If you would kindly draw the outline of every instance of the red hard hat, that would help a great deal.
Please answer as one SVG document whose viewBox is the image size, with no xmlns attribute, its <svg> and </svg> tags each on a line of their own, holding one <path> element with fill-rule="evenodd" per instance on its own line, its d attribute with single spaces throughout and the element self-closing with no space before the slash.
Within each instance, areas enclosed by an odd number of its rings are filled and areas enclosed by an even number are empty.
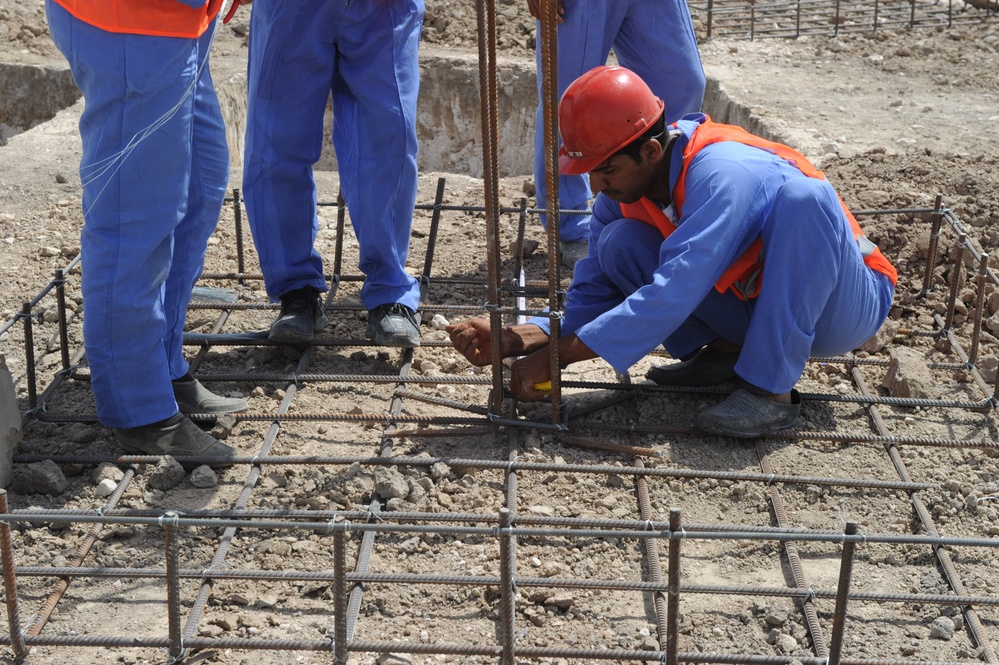
<svg viewBox="0 0 999 665">
<path fill-rule="evenodd" d="M 559 169 L 562 174 L 575 175 L 587 173 L 641 135 L 658 120 L 665 110 L 664 104 L 635 73 L 621 66 L 601 66 L 590 70 L 575 80 L 564 92 L 559 103 L 559 125 L 562 144 L 559 153 Z"/>
</svg>

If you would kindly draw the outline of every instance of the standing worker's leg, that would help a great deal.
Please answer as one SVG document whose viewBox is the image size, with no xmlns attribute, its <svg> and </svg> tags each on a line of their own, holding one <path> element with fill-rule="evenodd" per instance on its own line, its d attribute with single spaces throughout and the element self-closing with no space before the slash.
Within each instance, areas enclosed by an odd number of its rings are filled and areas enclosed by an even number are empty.
<svg viewBox="0 0 999 665">
<path fill-rule="evenodd" d="M 207 241 L 216 228 L 224 200 L 229 174 L 229 154 L 223 118 L 207 62 L 207 57 L 212 41 L 212 32 L 208 31 L 197 40 L 197 60 L 204 63 L 194 90 L 191 171 L 185 214 L 174 234 L 173 262 L 165 286 L 164 307 L 167 320 L 167 334 L 164 341 L 176 400 L 180 411 L 187 414 L 230 413 L 246 410 L 246 400 L 215 395 L 188 374 L 189 365 L 183 354 L 183 336 L 188 306 L 193 288 L 203 269 Z"/>
<path fill-rule="evenodd" d="M 700 111 L 703 98 L 706 80 L 699 54 L 695 33 L 686 0 L 631 0 L 628 12 L 614 41 L 613 45 L 619 64 L 635 72 L 666 105 L 665 113 L 668 123 L 673 123 L 686 114 Z"/>
<path fill-rule="evenodd" d="M 331 26 L 336 19 L 334 8 L 342 3 L 312 0 L 289 3 L 278 0 L 256 0 L 251 16 L 248 67 L 248 104 L 243 186 L 248 218 L 269 297 L 282 302 L 281 314 L 271 327 L 271 340 L 284 343 L 305 343 L 328 323 L 319 294 L 327 290 L 322 259 L 314 247 L 318 227 L 316 187 L 311 167 L 322 155 L 323 125 L 335 57 Z"/>
<path fill-rule="evenodd" d="M 182 318 L 191 287 L 167 294 L 167 279 L 173 269 L 175 234 L 188 212 L 192 172 L 192 140 L 195 103 L 190 91 L 201 63 L 196 40 L 176 39 L 107 33 L 75 19 L 59 6 L 49 1 L 47 10 L 52 37 L 69 61 L 75 79 L 87 102 L 80 124 L 83 152 L 80 171 L 83 188 L 84 228 L 80 238 L 83 267 L 84 338 L 99 421 L 115 429 L 120 443 L 128 451 L 156 454 L 230 456 L 236 452 L 205 433 L 179 413 L 171 382 L 171 364 L 184 365 L 171 357 L 177 317 Z M 200 248 L 191 249 L 201 261 L 207 236 L 202 230 Z"/>
<path fill-rule="evenodd" d="M 623 20 L 629 3 L 621 0 L 579 0 L 573 3 L 566 3 L 564 22 L 558 25 L 558 98 L 576 78 L 593 68 L 605 64 L 612 45 Z M 546 155 L 544 147 L 544 113 L 542 99 L 542 59 L 540 21 L 537 26 L 536 66 L 537 64 L 539 103 L 536 113 L 534 155 L 534 170 L 537 207 L 543 209 L 547 206 Z M 563 254 L 563 263 L 571 268 L 577 260 L 585 256 L 590 214 L 574 215 L 562 214 L 559 228 Z M 591 193 L 587 175 L 559 176 L 559 207 L 563 210 L 588 210 Z M 541 213 L 542 224 L 547 228 L 547 214 Z"/>
<path fill-rule="evenodd" d="M 405 271 L 418 183 L 417 161 L 416 108 L 419 86 L 418 48 L 424 11 L 423 0 L 394 0 L 380 3 L 348 3 L 337 38 L 339 56 L 333 83 L 334 113 L 333 135 L 343 192 L 360 249 L 360 269 L 366 277 L 361 293 L 362 304 L 370 311 L 366 335 L 382 346 L 419 346 L 419 327 L 415 314 L 420 302 L 419 282 Z"/>
</svg>

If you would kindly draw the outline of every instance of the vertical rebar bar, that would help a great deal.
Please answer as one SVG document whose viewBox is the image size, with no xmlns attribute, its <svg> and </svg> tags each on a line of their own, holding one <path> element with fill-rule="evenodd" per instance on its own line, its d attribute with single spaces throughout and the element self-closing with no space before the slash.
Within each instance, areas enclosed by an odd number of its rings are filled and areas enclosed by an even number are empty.
<svg viewBox="0 0 999 665">
<path fill-rule="evenodd" d="M 979 268 L 977 279 L 977 294 L 973 317 L 973 327 L 971 343 L 969 354 L 969 363 L 973 365 L 976 362 L 980 344 L 981 332 L 984 315 L 985 289 L 987 278 L 989 254 L 984 252 L 980 257 Z"/>
<path fill-rule="evenodd" d="M 7 616 L 12 649 L 19 660 L 23 660 L 26 656 L 28 651 L 21 628 L 16 581 L 15 567 L 13 561 L 13 551 L 10 524 L 5 521 L 0 521 L 0 556 L 2 556 L 2 566 Z M 0 516 L 9 513 L 6 490 L 0 488 Z"/>
<path fill-rule="evenodd" d="M 233 188 L 233 202 L 234 220 L 237 254 L 237 262 L 238 284 L 242 285 L 244 283 L 243 276 L 245 273 L 245 258 L 243 234 L 242 221 L 242 212 L 240 192 L 239 188 Z"/>
<path fill-rule="evenodd" d="M 538 47 L 541 53 L 541 96 L 543 107 L 543 126 L 545 153 L 546 209 L 547 217 L 549 312 L 553 314 L 561 310 L 558 294 L 561 282 L 559 177 L 558 172 L 558 92 L 559 88 L 558 67 L 557 0 L 543 0 L 540 4 L 540 15 L 541 37 Z M 550 319 L 550 332 L 551 418 L 553 423 L 560 422 L 561 388 L 560 362 L 558 355 L 558 341 L 561 335 L 561 319 L 553 315 Z"/>
<path fill-rule="evenodd" d="M 964 267 L 963 263 L 967 236 L 963 233 L 959 233 L 957 244 L 957 255 L 954 262 L 951 276 L 950 287 L 946 309 L 947 312 L 944 325 L 944 330 L 951 330 L 952 328 L 955 314 L 956 302 L 961 282 L 961 277 Z"/>
<path fill-rule="evenodd" d="M 35 358 L 33 337 L 32 307 L 31 302 L 22 302 L 22 318 L 24 322 L 24 334 L 26 373 L 28 396 L 28 406 L 31 411 L 37 406 L 37 391 L 35 365 Z"/>
<path fill-rule="evenodd" d="M 429 283 L 435 251 L 438 231 L 441 216 L 446 179 L 442 175 L 438 180 L 434 202 L 430 229 L 422 276 L 425 287 Z"/>
<path fill-rule="evenodd" d="M 708 0 L 707 9 L 706 34 L 706 39 L 711 39 L 712 35 L 713 11 L 713 0 Z"/>
<path fill-rule="evenodd" d="M 178 662 L 184 652 L 181 619 L 181 611 L 179 566 L 179 550 L 176 531 L 179 517 L 176 511 L 168 511 L 163 516 L 161 522 L 164 529 L 164 540 L 166 563 L 167 600 L 169 653 L 172 662 Z"/>
<path fill-rule="evenodd" d="M 63 370 L 68 370 L 70 366 L 67 313 L 65 291 L 65 281 L 63 269 L 56 269 L 54 277 L 56 288 L 59 332 L 61 362 Z"/>
<path fill-rule="evenodd" d="M 346 208 L 342 192 L 338 192 L 336 203 L 337 205 L 337 223 L 335 249 L 333 267 L 333 274 L 337 280 L 342 273 L 343 243 L 345 226 Z"/>
<path fill-rule="evenodd" d="M 487 254 L 487 285 L 491 339 L 492 401 L 491 408 L 496 415 L 502 412 L 503 389 L 500 339 L 502 323 L 499 310 L 501 303 L 499 284 L 500 274 L 498 243 L 498 175 L 497 171 L 498 125 L 496 102 L 497 87 L 495 15 L 495 0 L 485 0 L 476 3 L 479 62 L 480 108 L 482 139 L 484 195 L 485 203 Z"/>
<path fill-rule="evenodd" d="M 932 289 L 932 275 L 936 260 L 936 254 L 943 221 L 943 217 L 941 208 L 942 200 L 942 193 L 937 193 L 935 200 L 934 209 L 927 258 L 926 270 L 924 274 L 924 278 L 922 291 L 923 295 Z"/>
<path fill-rule="evenodd" d="M 502 651 L 501 664 L 506 665 L 515 665 L 516 661 L 514 653 L 515 639 L 515 624 L 516 588 L 513 581 L 515 573 L 515 564 L 513 560 L 513 551 L 509 529 L 511 525 L 511 511 L 503 506 L 499 511 L 500 584 L 500 622 L 502 645 Z"/>
<path fill-rule="evenodd" d="M 835 5 L 834 31 L 834 36 L 838 36 L 839 27 L 840 23 L 841 9 L 841 0 L 836 0 Z"/>
<path fill-rule="evenodd" d="M 346 555 L 346 539 L 345 530 L 336 528 L 336 522 L 333 527 L 334 582 L 333 586 L 334 596 L 334 661 L 336 665 L 346 665 L 348 657 L 347 640 L 347 606 Z"/>
<path fill-rule="evenodd" d="M 678 660 L 679 610 L 680 562 L 681 535 L 681 511 L 674 507 L 670 512 L 669 520 L 671 537 L 669 543 L 668 554 L 669 552 L 667 577 L 668 581 L 667 601 L 667 643 L 665 647 L 667 665 L 676 665 Z"/>
<path fill-rule="evenodd" d="M 832 633 L 827 662 L 828 665 L 839 665 L 843 641 L 849 591 L 851 580 L 855 548 L 855 543 L 849 540 L 844 542 L 841 560 L 840 572 L 833 621 Z M 856 522 L 847 522 L 845 530 L 846 535 L 856 535 L 858 528 Z"/>
</svg>

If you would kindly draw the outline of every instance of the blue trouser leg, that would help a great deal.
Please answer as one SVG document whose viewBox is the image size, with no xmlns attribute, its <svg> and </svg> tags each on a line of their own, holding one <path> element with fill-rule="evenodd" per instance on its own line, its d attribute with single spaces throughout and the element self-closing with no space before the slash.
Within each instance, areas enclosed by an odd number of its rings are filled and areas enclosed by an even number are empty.
<svg viewBox="0 0 999 665">
<path fill-rule="evenodd" d="M 325 291 L 321 258 L 313 247 L 317 230 L 316 190 L 311 168 L 321 153 L 325 104 L 332 90 L 334 111 L 333 140 L 338 162 L 342 190 L 360 248 L 360 268 L 367 276 L 360 296 L 366 308 L 399 301 L 415 310 L 419 304 L 419 283 L 404 271 L 417 187 L 416 103 L 419 75 L 417 54 L 423 10 L 422 0 L 401 0 L 378 4 L 335 0 L 305 0 L 291 4 L 274 0 L 257 0 L 252 13 L 248 79 L 249 102 L 244 185 L 249 216 L 269 296 L 275 298 L 290 290 L 310 285 Z"/>
<path fill-rule="evenodd" d="M 883 322 L 891 306 L 893 287 L 887 278 L 866 267 L 834 191 L 827 182 L 811 178 L 788 180 L 778 193 L 762 230 L 764 261 L 763 281 L 736 369 L 737 373 L 753 385 L 774 393 L 787 393 L 799 379 L 810 355 L 833 355 L 850 351 L 874 335 Z"/>
<path fill-rule="evenodd" d="M 659 266 L 659 248 L 663 240 L 661 232 L 650 224 L 628 219 L 622 219 L 605 227 L 598 242 L 597 253 L 602 272 L 620 290 L 622 299 L 652 281 L 653 274 Z M 673 357 L 680 358 L 718 338 L 739 343 L 743 340 L 752 309 L 751 304 L 745 303 L 730 293 L 722 294 L 712 290 L 684 323 L 663 341 L 664 347 Z"/>
<path fill-rule="evenodd" d="M 424 0 L 396 0 L 392 2 L 369 3 L 353 2 L 338 38 L 339 57 L 333 80 L 334 123 L 332 140 L 336 150 L 341 183 L 361 252 L 359 266 L 366 277 L 361 293 L 361 301 L 368 310 L 382 304 L 399 302 L 416 311 L 421 296 L 417 280 L 405 272 L 418 182 L 417 162 L 416 111 L 419 86 L 418 48 L 424 12 Z"/>
<path fill-rule="evenodd" d="M 318 225 L 316 206 L 316 187 L 311 167 L 320 158 L 323 141 L 323 120 L 330 92 L 335 50 L 326 12 L 318 12 L 317 2 L 286 3 L 280 0 L 257 0 L 251 13 L 248 65 L 248 102 L 243 185 L 249 225 L 253 236 L 268 295 L 274 300 L 291 290 L 312 286 L 324 292 L 327 288 L 321 255 L 314 248 Z M 342 3 L 331 0 L 326 4 L 329 12 Z"/>
<path fill-rule="evenodd" d="M 700 110 L 705 82 L 695 37 L 686 2 L 679 0 L 566 0 L 564 22 L 558 25 L 558 98 L 576 78 L 593 68 L 605 64 L 612 46 L 621 65 L 635 71 L 665 103 L 667 122 L 673 122 L 686 114 Z M 587 210 L 591 196 L 588 176 L 559 176 L 559 208 L 566 210 Z M 546 156 L 544 149 L 543 105 L 539 102 L 535 121 L 534 170 L 537 206 L 543 209 L 547 205 Z M 559 229 L 561 239 L 569 241 L 586 238 L 590 215 L 562 215 Z M 538 72 L 542 71 L 540 45 L 535 55 Z M 538 76 L 539 101 L 542 93 L 542 79 Z M 547 228 L 547 216 L 542 212 L 541 221 Z M 540 25 L 538 21 L 538 40 L 540 44 Z"/>
<path fill-rule="evenodd" d="M 181 352 L 181 336 L 191 289 L 201 270 L 207 240 L 218 219 L 228 175 L 228 155 L 219 107 L 207 69 L 210 33 L 196 40 L 107 33 L 75 19 L 55 3 L 46 3 L 52 38 L 66 57 L 87 103 L 79 125 L 84 150 L 80 170 L 83 187 L 84 226 L 81 239 L 85 345 L 99 421 L 112 427 L 135 427 L 167 418 L 178 411 L 170 382 L 188 370 Z M 177 104 L 172 116 L 164 116 Z"/>
</svg>

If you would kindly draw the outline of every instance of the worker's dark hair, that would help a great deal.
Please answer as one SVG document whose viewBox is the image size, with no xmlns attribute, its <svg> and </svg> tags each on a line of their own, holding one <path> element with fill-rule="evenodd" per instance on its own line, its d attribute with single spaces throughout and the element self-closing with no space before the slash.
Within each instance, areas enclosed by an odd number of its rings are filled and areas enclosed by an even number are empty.
<svg viewBox="0 0 999 665">
<path fill-rule="evenodd" d="M 623 154 L 629 156 L 636 164 L 641 163 L 640 152 L 642 145 L 649 140 L 658 140 L 662 144 L 662 139 L 665 134 L 666 127 L 665 112 L 649 129 L 611 156 Z"/>
</svg>

